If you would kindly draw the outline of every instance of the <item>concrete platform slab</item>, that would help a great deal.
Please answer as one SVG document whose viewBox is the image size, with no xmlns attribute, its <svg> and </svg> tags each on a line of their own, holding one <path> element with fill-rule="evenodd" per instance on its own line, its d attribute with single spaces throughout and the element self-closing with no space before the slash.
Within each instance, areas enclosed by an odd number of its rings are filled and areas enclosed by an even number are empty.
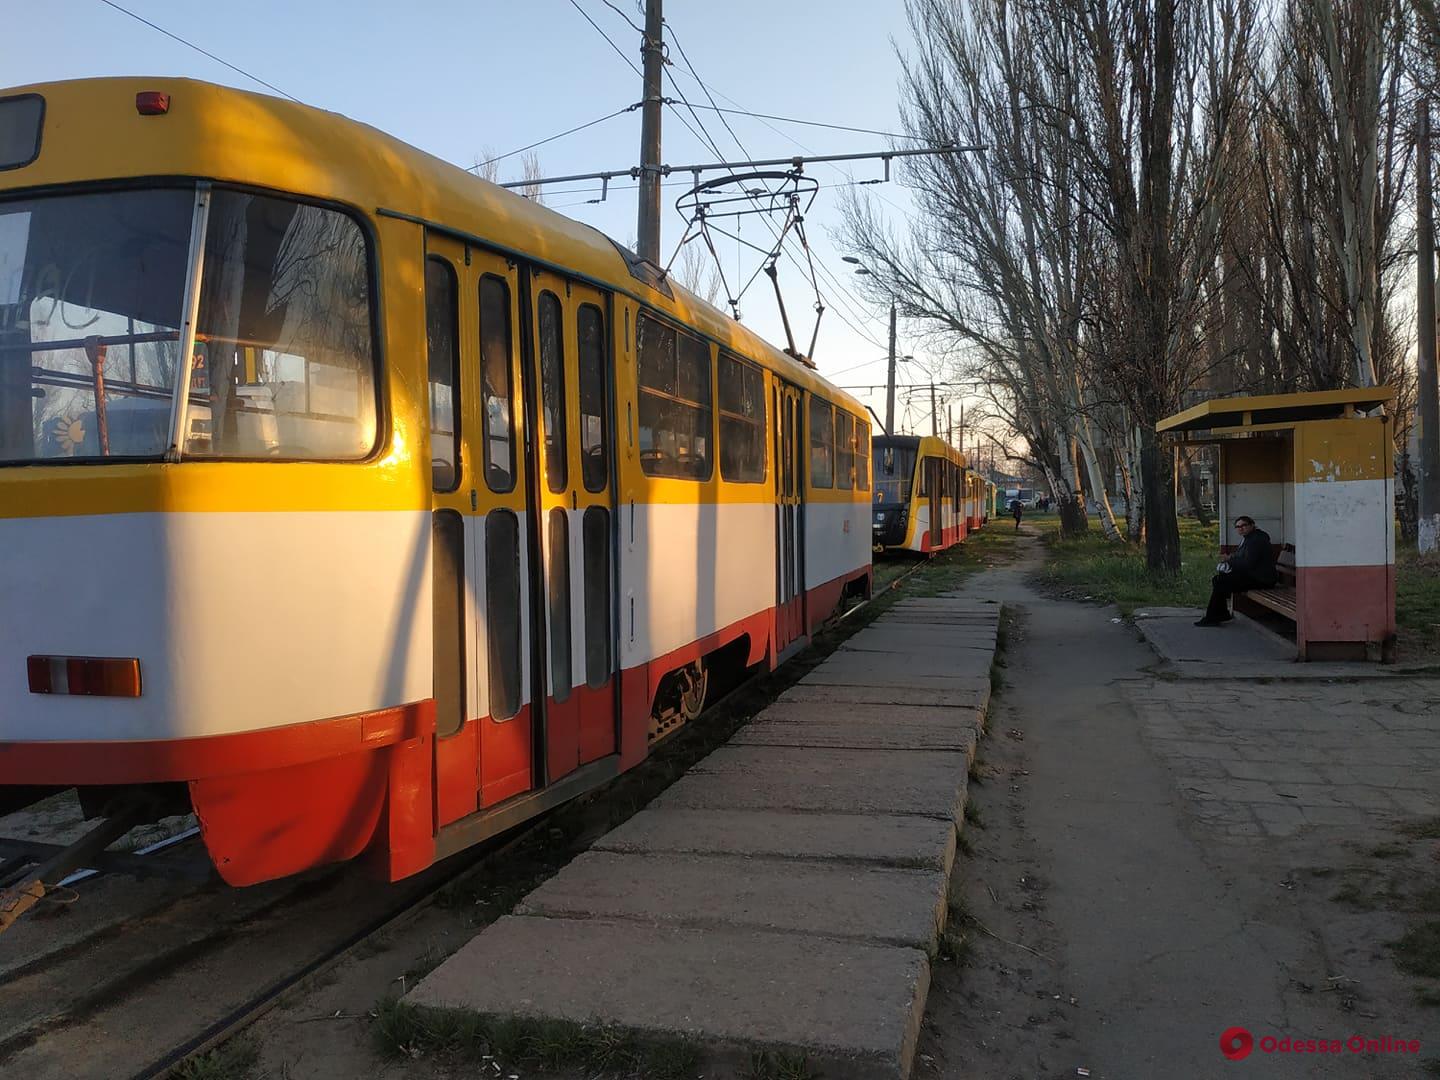
<svg viewBox="0 0 1440 1080">
<path fill-rule="evenodd" d="M 863 704 L 921 706 L 970 710 L 987 708 L 991 689 L 988 676 L 955 681 L 958 685 L 949 689 L 920 688 L 913 686 L 855 686 L 803 681 L 784 692 L 778 700 L 784 702 L 825 703 L 838 705 Z"/>
<path fill-rule="evenodd" d="M 803 863 L 743 856 L 676 854 L 641 855 L 591 851 L 575 859 L 564 872 L 544 882 L 516 908 L 515 914 L 553 917 L 638 919 L 661 926 L 706 927 L 744 927 L 911 946 L 933 954 L 946 915 L 945 876 L 936 870 L 907 869 L 851 864 Z"/>
<path fill-rule="evenodd" d="M 506 916 L 429 974 L 405 999 L 413 1004 L 589 1022 L 600 1019 L 645 1033 L 691 1035 L 732 1051 L 743 1060 L 749 1047 L 804 1051 L 825 1076 L 844 1080 L 908 1077 L 929 980 L 928 960 L 922 950 L 744 929 L 696 930 L 647 926 L 637 922 Z"/>
<path fill-rule="evenodd" d="M 773 721 L 750 725 L 731 740 L 730 745 L 825 748 L 864 750 L 892 750 L 925 753 L 933 751 L 956 751 L 972 754 L 979 733 L 975 725 L 952 724 L 940 727 L 933 724 L 892 721 L 884 725 L 858 724 L 852 721 L 839 720 L 832 722 L 815 721 L 804 723 L 789 721 Z"/>
<path fill-rule="evenodd" d="M 946 653 L 914 653 L 902 654 L 837 651 L 802 679 L 801 684 L 890 686 L 897 685 L 946 690 L 963 690 L 968 680 L 989 671 L 991 656 L 990 650 L 956 650 Z"/>
<path fill-rule="evenodd" d="M 941 750 L 919 755 L 908 751 L 827 749 L 756 746 L 727 746 L 717 750 L 659 796 L 653 805 L 662 808 L 756 808 L 855 813 L 915 814 L 957 822 L 962 809 L 968 762 L 966 754 Z"/>
<path fill-rule="evenodd" d="M 920 816 L 875 814 L 797 813 L 773 810 L 654 808 L 642 811 L 595 843 L 592 850 L 637 853 L 708 853 L 780 857 L 808 861 L 830 860 L 950 871 L 955 852 L 956 832 L 953 823 Z"/>
</svg>

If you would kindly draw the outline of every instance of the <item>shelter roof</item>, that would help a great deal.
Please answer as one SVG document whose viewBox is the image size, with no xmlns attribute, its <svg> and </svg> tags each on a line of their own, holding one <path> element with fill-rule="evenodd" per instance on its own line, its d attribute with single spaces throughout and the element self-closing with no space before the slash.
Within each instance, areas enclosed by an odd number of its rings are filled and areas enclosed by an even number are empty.
<svg viewBox="0 0 1440 1080">
<path fill-rule="evenodd" d="M 1351 388 L 1303 393 L 1215 398 L 1163 419 L 1156 426 L 1156 432 L 1193 432 L 1224 428 L 1235 429 L 1284 426 L 1306 421 L 1336 419 L 1371 410 L 1394 401 L 1395 392 L 1389 385 L 1369 388 Z"/>
</svg>

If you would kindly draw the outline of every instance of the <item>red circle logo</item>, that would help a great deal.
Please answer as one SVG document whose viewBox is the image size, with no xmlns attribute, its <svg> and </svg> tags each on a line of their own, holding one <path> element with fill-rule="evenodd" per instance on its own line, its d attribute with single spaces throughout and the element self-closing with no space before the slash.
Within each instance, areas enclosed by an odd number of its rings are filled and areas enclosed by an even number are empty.
<svg viewBox="0 0 1440 1080">
<path fill-rule="evenodd" d="M 1224 1031 L 1220 1038 L 1220 1047 L 1223 1054 L 1228 1060 L 1240 1060 L 1249 1056 L 1253 1050 L 1254 1042 L 1254 1037 L 1249 1031 L 1241 1027 L 1230 1027 Z"/>
</svg>

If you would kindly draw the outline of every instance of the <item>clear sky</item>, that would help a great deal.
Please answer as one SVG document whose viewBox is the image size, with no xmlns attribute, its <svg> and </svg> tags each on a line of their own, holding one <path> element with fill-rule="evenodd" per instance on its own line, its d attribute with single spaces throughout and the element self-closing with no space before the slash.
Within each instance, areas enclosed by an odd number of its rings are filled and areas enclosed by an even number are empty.
<svg viewBox="0 0 1440 1080">
<path fill-rule="evenodd" d="M 124 7 L 305 102 L 361 120 L 461 166 L 523 146 L 638 102 L 641 80 L 569 0 L 377 3 L 372 0 L 252 0 L 236 5 L 176 0 L 118 0 Z M 898 47 L 909 47 L 901 0 L 667 0 L 671 72 L 691 105 L 710 104 L 682 58 L 681 49 L 722 106 L 885 131 L 897 129 Z M 0 85 L 100 75 L 150 74 L 194 77 L 265 92 L 264 88 L 97 0 L 48 0 L 44 3 L 8 4 L 0 44 Z M 823 187 L 806 223 L 828 308 L 814 355 L 821 371 L 847 387 L 884 381 L 888 313 L 861 300 L 853 273 L 829 237 L 839 218 L 839 184 L 881 176 L 879 161 L 810 170 Z M 728 159 L 861 152 L 886 148 L 885 137 L 727 116 L 745 154 L 712 111 L 698 115 Z M 637 110 L 537 148 L 545 175 L 629 168 L 638 160 L 640 117 Z M 567 184 L 546 196 L 547 204 L 629 243 L 636 235 L 633 181 L 614 181 L 607 202 L 589 206 L 596 193 Z M 634 64 L 640 65 L 640 37 L 624 18 L 643 23 L 636 0 L 574 0 Z M 805 349 L 813 326 L 813 292 L 793 263 L 781 260 L 781 279 L 797 341 Z M 785 341 L 770 284 L 761 276 L 741 301 L 745 322 L 779 345 Z M 713 160 L 713 153 L 666 109 L 662 159 L 672 165 Z M 673 205 L 690 181 L 675 177 L 665 189 L 662 250 L 667 259 L 685 228 Z M 903 188 L 895 183 L 866 188 L 898 224 L 912 205 Z M 929 394 L 900 392 L 898 407 L 914 430 L 928 429 Z M 929 359 L 901 329 L 900 353 L 916 353 L 916 361 L 901 367 L 900 382 L 929 382 Z M 519 178 L 520 156 L 500 161 L 501 180 Z M 734 280 L 736 244 L 721 249 Z M 883 392 L 861 395 L 883 413 Z M 749 218 L 743 228 L 759 236 L 764 226 Z M 758 255 L 742 263 L 747 278 Z M 665 96 L 680 97 L 668 79 Z"/>
</svg>

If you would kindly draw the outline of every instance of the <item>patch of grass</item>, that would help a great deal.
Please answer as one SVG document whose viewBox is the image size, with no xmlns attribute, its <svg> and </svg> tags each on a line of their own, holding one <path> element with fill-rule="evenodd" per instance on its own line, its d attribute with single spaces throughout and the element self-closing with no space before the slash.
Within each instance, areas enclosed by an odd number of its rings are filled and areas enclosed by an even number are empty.
<svg viewBox="0 0 1440 1080">
<path fill-rule="evenodd" d="M 684 1039 L 643 1038 L 614 1026 L 578 1024 L 566 1021 L 494 1017 L 465 1009 L 431 1009 L 389 999 L 379 1002 L 374 1013 L 374 1037 L 385 1055 L 400 1058 L 443 1057 L 480 1062 L 489 1058 L 506 1068 L 579 1069 L 604 1076 L 640 1076 L 657 1080 L 687 1080 L 696 1076 L 702 1057 L 699 1045 Z"/>
<path fill-rule="evenodd" d="M 973 841 L 968 833 L 962 830 L 958 833 L 957 840 L 957 849 L 959 853 L 967 857 L 973 857 L 975 850 L 975 846 Z"/>
<path fill-rule="evenodd" d="M 1194 518 L 1181 518 L 1180 527 L 1182 570 L 1176 575 L 1153 575 L 1146 569 L 1144 546 L 1105 540 L 1098 530 L 1079 538 L 1060 540 L 1058 526 L 1041 534 L 1048 551 L 1047 563 L 1038 576 L 1038 583 L 1047 591 L 1076 599 L 1088 599 L 1103 603 L 1115 603 L 1125 615 L 1142 606 L 1203 606 L 1209 596 L 1209 581 L 1218 558 L 1218 526 L 1203 527 Z"/>
<path fill-rule="evenodd" d="M 1440 603 L 1440 553 L 1420 555 L 1413 545 L 1398 545 L 1396 555 L 1396 621 L 1399 640 L 1408 653 L 1427 656 L 1440 654 Z"/>
<path fill-rule="evenodd" d="M 1440 920 L 1430 920 L 1411 927 L 1398 941 L 1390 943 L 1396 966 L 1406 973 L 1426 978 L 1440 979 Z"/>
<path fill-rule="evenodd" d="M 259 1048 L 248 1038 L 233 1039 L 206 1053 L 185 1062 L 170 1075 L 181 1080 L 243 1080 L 253 1075 L 259 1061 Z"/>
<path fill-rule="evenodd" d="M 1382 859 L 1410 858 L 1413 854 L 1408 846 L 1404 844 L 1391 842 L 1378 845 L 1370 850 L 1370 855 L 1375 858 Z"/>
<path fill-rule="evenodd" d="M 1422 1062 L 1422 1067 L 1430 1076 L 1440 1078 L 1440 1058 L 1432 1058 Z"/>
<path fill-rule="evenodd" d="M 947 926 L 945 930 L 940 934 L 938 944 L 938 956 L 941 960 L 963 965 L 969 959 L 971 939 L 968 935 L 952 926 Z"/>
<path fill-rule="evenodd" d="M 965 822 L 981 829 L 985 828 L 983 820 L 983 816 L 980 810 L 973 800 L 967 800 L 964 807 L 963 816 Z"/>
<path fill-rule="evenodd" d="M 757 1051 L 752 1054 L 748 1069 L 744 1075 L 747 1080 L 817 1080 L 819 1074 L 812 1070 L 805 1055 L 766 1051 Z"/>
<path fill-rule="evenodd" d="M 1414 839 L 1431 839 L 1440 840 L 1440 817 L 1406 823 L 1399 827 L 1399 831 L 1404 835 Z"/>
</svg>

